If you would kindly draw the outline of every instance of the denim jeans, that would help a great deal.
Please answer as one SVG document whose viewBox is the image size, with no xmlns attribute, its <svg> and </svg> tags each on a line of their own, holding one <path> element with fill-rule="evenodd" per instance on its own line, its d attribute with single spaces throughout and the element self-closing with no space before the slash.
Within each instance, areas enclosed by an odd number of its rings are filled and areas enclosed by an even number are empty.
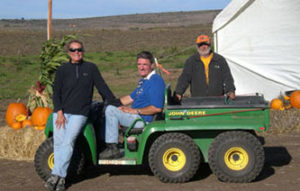
<svg viewBox="0 0 300 191">
<path fill-rule="evenodd" d="M 76 139 L 78 136 L 87 120 L 87 117 L 82 115 L 64 114 L 65 117 L 67 122 L 65 124 L 65 128 L 61 128 L 57 129 L 55 124 L 57 117 L 57 113 L 53 113 L 54 141 L 54 166 L 52 170 L 52 174 L 57 175 L 63 178 L 65 178 L 67 174 L 67 169 L 68 169 L 73 152 L 74 146 Z"/>
<path fill-rule="evenodd" d="M 106 109 L 105 112 L 105 118 L 106 116 L 105 123 L 105 142 L 108 143 L 118 143 L 118 137 L 119 133 L 118 130 L 119 124 L 123 126 L 129 127 L 137 118 L 142 118 L 137 114 L 133 114 L 124 112 L 117 108 L 117 107 L 109 105 Z M 144 127 L 144 126 L 143 122 L 140 121 L 135 124 L 134 128 L 140 128 Z"/>
</svg>

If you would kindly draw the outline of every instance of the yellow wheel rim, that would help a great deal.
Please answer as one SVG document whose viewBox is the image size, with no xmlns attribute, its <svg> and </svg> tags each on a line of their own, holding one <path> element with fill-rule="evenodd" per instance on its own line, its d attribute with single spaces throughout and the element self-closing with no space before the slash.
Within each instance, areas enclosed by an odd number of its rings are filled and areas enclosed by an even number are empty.
<svg viewBox="0 0 300 191">
<path fill-rule="evenodd" d="M 48 158 L 48 165 L 51 170 L 53 169 L 54 163 L 54 153 L 51 153 Z"/>
<path fill-rule="evenodd" d="M 165 167 L 166 168 L 171 171 L 179 171 L 185 166 L 186 162 L 186 157 L 184 153 L 181 149 L 177 148 L 169 148 L 163 155 L 163 164 Z"/>
<path fill-rule="evenodd" d="M 238 171 L 242 170 L 247 167 L 249 160 L 248 154 L 247 153 L 243 148 L 239 147 L 233 147 L 229 149 L 228 149 L 225 154 L 224 159 L 225 163 L 229 169 L 233 170 Z"/>
</svg>

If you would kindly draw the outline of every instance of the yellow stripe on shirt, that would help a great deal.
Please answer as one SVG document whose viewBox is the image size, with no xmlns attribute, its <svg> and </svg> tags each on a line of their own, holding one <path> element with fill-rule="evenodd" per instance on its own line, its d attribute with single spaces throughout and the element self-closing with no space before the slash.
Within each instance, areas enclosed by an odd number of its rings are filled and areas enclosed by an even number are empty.
<svg viewBox="0 0 300 191">
<path fill-rule="evenodd" d="M 209 65 L 213 56 L 213 53 L 212 53 L 207 57 L 200 56 L 200 58 L 204 65 L 205 70 L 206 80 L 207 86 L 209 83 Z"/>
</svg>

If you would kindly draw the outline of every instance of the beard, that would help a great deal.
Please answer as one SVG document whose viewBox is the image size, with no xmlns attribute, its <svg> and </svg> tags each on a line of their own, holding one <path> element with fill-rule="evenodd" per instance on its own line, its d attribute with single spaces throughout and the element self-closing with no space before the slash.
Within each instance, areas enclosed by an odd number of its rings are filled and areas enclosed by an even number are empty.
<svg viewBox="0 0 300 191">
<path fill-rule="evenodd" d="M 200 56 L 204 56 L 205 57 L 209 55 L 211 50 L 211 49 L 209 46 L 206 50 L 202 50 L 198 49 L 198 51 L 200 55 Z"/>
</svg>

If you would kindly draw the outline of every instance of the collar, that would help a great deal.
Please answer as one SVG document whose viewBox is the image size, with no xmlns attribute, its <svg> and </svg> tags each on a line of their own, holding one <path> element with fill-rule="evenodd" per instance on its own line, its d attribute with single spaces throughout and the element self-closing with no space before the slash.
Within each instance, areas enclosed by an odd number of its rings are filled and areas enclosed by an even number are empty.
<svg viewBox="0 0 300 191">
<path fill-rule="evenodd" d="M 82 64 L 84 62 L 82 58 L 78 63 L 73 63 L 72 64 L 71 59 L 69 59 L 69 63 L 71 64 L 78 65 Z"/>
<path fill-rule="evenodd" d="M 143 79 L 148 80 L 152 77 L 152 75 L 156 74 L 155 70 L 152 71 L 152 72 L 147 75 L 148 76 Z"/>
</svg>

